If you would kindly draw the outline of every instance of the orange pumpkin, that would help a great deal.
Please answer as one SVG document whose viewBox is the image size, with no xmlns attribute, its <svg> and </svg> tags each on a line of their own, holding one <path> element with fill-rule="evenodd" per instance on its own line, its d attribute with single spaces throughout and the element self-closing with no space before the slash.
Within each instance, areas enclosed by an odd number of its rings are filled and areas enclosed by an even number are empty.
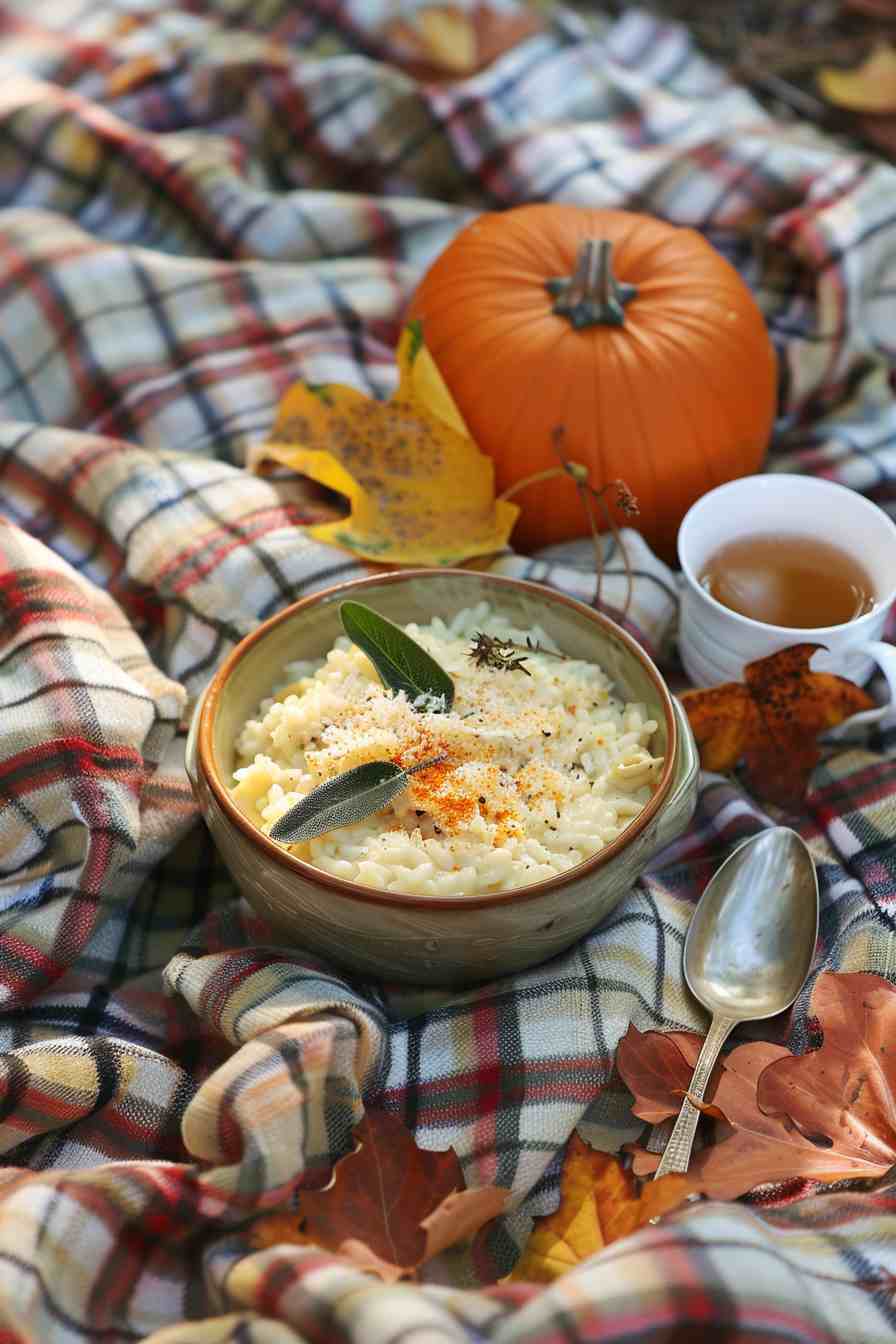
<svg viewBox="0 0 896 1344">
<path fill-rule="evenodd" d="M 556 427 L 563 426 L 564 457 L 587 465 L 594 486 L 622 477 L 640 503 L 635 524 L 660 555 L 673 559 L 678 526 L 689 505 L 713 486 L 761 468 L 775 412 L 776 360 L 761 313 L 736 271 L 696 232 L 627 212 L 547 203 L 478 217 L 465 228 L 429 268 L 412 300 L 409 316 L 422 321 L 423 337 L 480 449 L 495 460 L 497 490 L 504 491 L 525 477 L 557 465 Z M 582 503 L 568 476 L 527 486 L 513 497 L 523 510 L 512 540 L 524 550 L 585 534 Z"/>
</svg>

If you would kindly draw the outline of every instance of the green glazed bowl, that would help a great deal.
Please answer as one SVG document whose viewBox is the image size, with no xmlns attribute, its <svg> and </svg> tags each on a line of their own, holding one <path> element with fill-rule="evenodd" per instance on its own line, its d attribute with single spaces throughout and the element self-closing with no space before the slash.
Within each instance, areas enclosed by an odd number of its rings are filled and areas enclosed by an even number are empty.
<svg viewBox="0 0 896 1344">
<path fill-rule="evenodd" d="M 615 623 L 583 604 L 536 583 L 464 570 L 402 570 L 346 583 L 303 599 L 264 622 L 235 648 L 216 673 L 198 704 L 187 742 L 187 768 L 203 816 L 234 879 L 251 905 L 290 941 L 362 976 L 432 986 L 462 987 L 526 968 L 565 950 L 607 916 L 629 890 L 653 855 L 685 830 L 695 807 L 699 762 L 687 718 L 642 647 Z M 594 856 L 554 878 L 511 891 L 466 897 L 435 897 L 377 890 L 339 879 L 300 860 L 265 835 L 230 796 L 235 738 L 288 661 L 323 657 L 342 630 L 338 607 L 347 597 L 362 600 L 398 624 L 428 622 L 436 612 L 445 619 L 485 599 L 523 629 L 539 624 L 566 654 L 599 663 L 625 700 L 644 702 L 659 725 L 652 749 L 665 758 L 654 796 L 619 837 Z"/>
</svg>

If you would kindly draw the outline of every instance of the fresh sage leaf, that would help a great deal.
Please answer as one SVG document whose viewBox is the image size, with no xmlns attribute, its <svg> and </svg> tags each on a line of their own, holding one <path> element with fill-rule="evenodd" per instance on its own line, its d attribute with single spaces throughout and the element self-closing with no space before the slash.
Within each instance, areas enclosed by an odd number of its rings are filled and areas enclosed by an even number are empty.
<svg viewBox="0 0 896 1344">
<path fill-rule="evenodd" d="M 405 769 L 387 761 L 368 762 L 341 774 L 320 785 L 276 821 L 269 834 L 276 841 L 289 844 L 305 841 L 364 819 L 383 808 L 407 787 L 411 776 L 418 771 L 441 762 L 445 757 L 439 756 Z"/>
<path fill-rule="evenodd" d="M 341 622 L 347 635 L 371 660 L 384 684 L 396 692 L 403 691 L 412 703 L 420 696 L 428 697 L 426 703 L 418 707 L 433 712 L 448 712 L 452 708 L 455 689 L 452 679 L 429 654 L 396 625 L 364 604 L 346 600 L 340 607 Z"/>
</svg>

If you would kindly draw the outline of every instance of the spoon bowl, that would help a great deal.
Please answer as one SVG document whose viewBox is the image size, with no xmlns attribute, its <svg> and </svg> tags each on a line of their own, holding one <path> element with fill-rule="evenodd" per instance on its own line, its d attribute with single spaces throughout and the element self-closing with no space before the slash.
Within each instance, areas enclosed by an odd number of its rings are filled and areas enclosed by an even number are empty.
<svg viewBox="0 0 896 1344">
<path fill-rule="evenodd" d="M 689 1094 L 701 1102 L 717 1057 L 728 1035 L 738 1023 L 772 1017 L 792 1005 L 811 970 L 818 929 L 818 882 L 812 858 L 801 836 L 787 827 L 775 827 L 762 831 L 738 847 L 717 870 L 704 892 L 689 925 L 684 948 L 684 976 L 691 991 L 713 1018 L 695 1067 Z M 686 1097 L 655 1176 L 687 1171 L 700 1112 Z"/>
<path fill-rule="evenodd" d="M 780 1013 L 794 1002 L 809 974 L 818 930 L 818 886 L 814 865 L 805 843 L 795 831 L 782 826 L 762 831 L 736 849 L 719 868 L 705 890 L 688 928 L 684 953 L 684 977 L 692 993 L 710 1013 L 739 1021 L 761 1019 Z"/>
</svg>

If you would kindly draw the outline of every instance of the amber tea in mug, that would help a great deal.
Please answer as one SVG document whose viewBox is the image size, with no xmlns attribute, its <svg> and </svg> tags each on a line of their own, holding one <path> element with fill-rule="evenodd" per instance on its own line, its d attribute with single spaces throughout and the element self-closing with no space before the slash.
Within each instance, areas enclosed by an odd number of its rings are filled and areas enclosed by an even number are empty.
<svg viewBox="0 0 896 1344">
<path fill-rule="evenodd" d="M 896 599 L 896 525 L 881 507 L 856 491 L 823 478 L 794 473 L 774 472 L 739 478 L 713 488 L 692 505 L 680 526 L 678 544 L 682 575 L 678 644 L 682 665 L 693 686 L 713 686 L 743 679 L 748 664 L 801 641 L 824 646 L 813 654 L 813 670 L 835 674 L 864 685 L 878 667 L 888 680 L 892 700 L 865 715 L 896 717 L 896 647 L 884 641 L 885 628 Z M 707 591 L 715 577 L 734 578 L 733 543 L 746 543 L 749 576 L 772 581 L 748 592 Z M 797 600 L 781 604 L 781 597 L 796 590 Z M 795 576 L 788 574 L 790 558 L 797 560 Z"/>
<path fill-rule="evenodd" d="M 763 623 L 788 628 L 821 628 L 848 623 L 872 610 L 875 600 L 872 580 L 860 561 L 836 545 L 805 535 L 755 534 L 734 538 L 714 551 L 703 566 L 699 584 L 723 605 L 744 616 Z"/>
</svg>

